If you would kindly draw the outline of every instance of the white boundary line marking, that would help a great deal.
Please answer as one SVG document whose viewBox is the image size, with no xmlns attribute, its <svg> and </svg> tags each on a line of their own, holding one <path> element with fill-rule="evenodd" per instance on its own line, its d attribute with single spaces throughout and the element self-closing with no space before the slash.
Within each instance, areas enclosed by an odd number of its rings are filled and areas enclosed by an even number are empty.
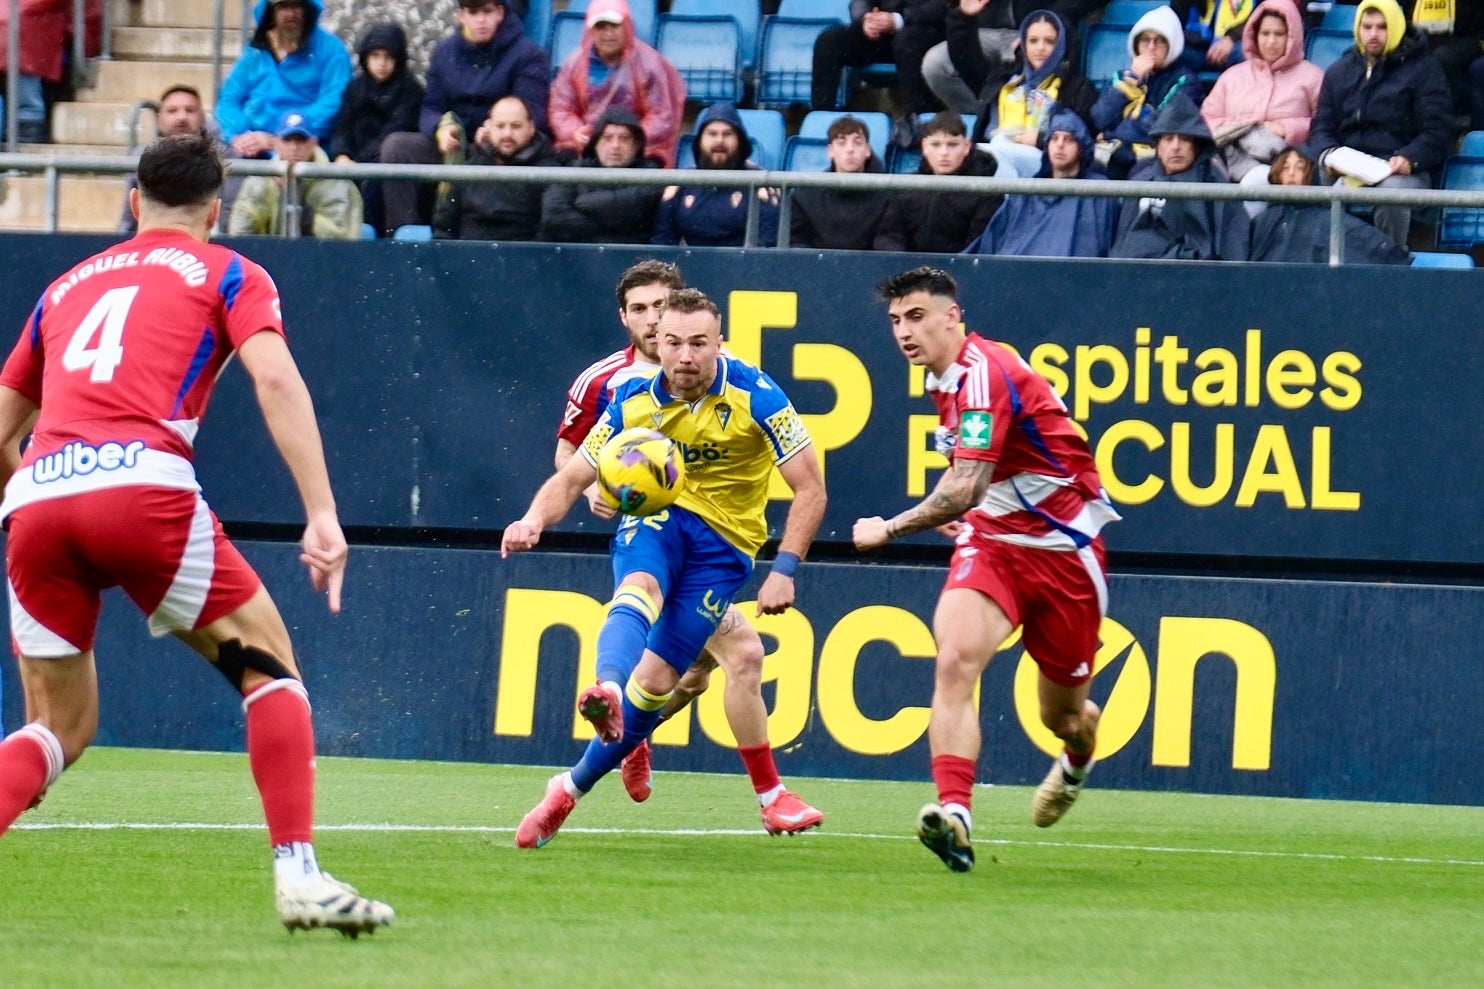
<svg viewBox="0 0 1484 989">
<path fill-rule="evenodd" d="M 1321 861 L 1455 866 L 1484 868 L 1484 860 L 1245 849 L 1226 849 L 1063 841 L 1030 841 L 1010 839 L 979 839 L 978 846 L 1036 847 L 1157 854 L 1291 859 Z M 123 830 L 146 831 L 265 831 L 263 824 L 190 822 L 17 822 L 11 829 L 29 831 L 100 831 Z M 375 823 L 316 824 L 317 832 L 513 834 L 515 828 L 506 826 Z M 694 837 L 706 836 L 769 837 L 762 829 L 686 829 L 565 827 L 562 832 L 571 834 Z M 804 833 L 811 840 L 826 838 L 887 841 L 911 841 L 912 835 L 815 831 Z"/>
</svg>

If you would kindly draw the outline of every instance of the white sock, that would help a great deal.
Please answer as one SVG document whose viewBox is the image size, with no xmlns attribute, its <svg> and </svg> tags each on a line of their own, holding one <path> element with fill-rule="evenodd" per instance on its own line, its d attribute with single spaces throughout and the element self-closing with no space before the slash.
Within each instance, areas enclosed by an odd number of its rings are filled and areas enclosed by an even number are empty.
<svg viewBox="0 0 1484 989">
<path fill-rule="evenodd" d="M 584 792 L 577 788 L 572 778 L 570 770 L 562 774 L 562 785 L 567 794 L 575 800 L 577 800 L 584 796 Z"/>
<path fill-rule="evenodd" d="M 312 844 L 302 841 L 273 846 L 275 878 L 280 882 L 295 885 L 301 885 L 319 877 L 320 873 Z"/>
<path fill-rule="evenodd" d="M 781 782 L 766 792 L 758 794 L 758 800 L 761 807 L 766 808 L 778 799 L 786 790 L 786 788 Z"/>
<path fill-rule="evenodd" d="M 949 814 L 957 816 L 962 819 L 966 827 L 972 832 L 972 819 L 971 814 L 968 808 L 960 804 L 954 803 L 945 804 L 943 810 Z"/>
<path fill-rule="evenodd" d="M 603 681 L 601 685 L 605 690 L 611 688 L 621 699 L 624 695 L 624 691 L 622 686 L 615 681 Z"/>
</svg>

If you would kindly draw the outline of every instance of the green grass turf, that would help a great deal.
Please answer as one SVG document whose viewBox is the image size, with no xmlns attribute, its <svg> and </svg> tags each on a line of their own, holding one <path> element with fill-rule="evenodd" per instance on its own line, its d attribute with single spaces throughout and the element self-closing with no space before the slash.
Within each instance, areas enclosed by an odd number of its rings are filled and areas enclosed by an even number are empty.
<svg viewBox="0 0 1484 989">
<path fill-rule="evenodd" d="M 827 813 L 825 830 L 789 840 L 762 834 L 744 778 L 658 773 L 655 797 L 636 807 L 612 779 L 584 801 L 555 842 L 535 852 L 515 848 L 512 828 L 541 794 L 548 771 L 525 767 L 323 759 L 320 766 L 320 855 L 323 866 L 398 909 L 394 927 L 355 942 L 326 931 L 288 935 L 275 920 L 265 836 L 260 828 L 84 829 L 57 826 L 84 823 L 256 824 L 259 812 L 243 756 L 106 749 L 92 751 L 0 844 L 0 987 L 336 986 L 1049 987 L 1484 986 L 1484 808 L 1432 807 L 1100 791 L 1092 786 L 1066 820 L 1048 832 L 1030 826 L 1025 788 L 982 788 L 976 795 L 976 870 L 952 875 L 909 835 L 916 808 L 932 794 L 928 785 L 793 779 L 793 786 Z M 418 826 L 420 831 L 335 827 L 379 824 Z"/>
</svg>

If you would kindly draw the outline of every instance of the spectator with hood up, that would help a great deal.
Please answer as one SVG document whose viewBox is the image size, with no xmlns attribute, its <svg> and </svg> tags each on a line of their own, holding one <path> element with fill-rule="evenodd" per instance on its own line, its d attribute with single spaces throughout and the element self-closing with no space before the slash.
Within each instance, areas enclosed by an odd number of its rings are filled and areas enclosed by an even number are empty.
<svg viewBox="0 0 1484 989">
<path fill-rule="evenodd" d="M 1248 252 L 1249 218 L 1240 201 L 1213 201 L 1147 197 L 1124 201 L 1110 257 L 1125 258 L 1203 260 L 1245 260 Z M 1149 133 L 1156 142 L 1156 158 L 1137 167 L 1129 178 L 1135 181 L 1198 183 L 1228 182 L 1228 177 L 1216 154 L 1211 135 L 1194 102 L 1182 94 L 1175 96 L 1156 119 Z"/>
<path fill-rule="evenodd" d="M 1098 98 L 1091 110 L 1091 122 L 1100 135 L 1098 153 L 1112 179 L 1125 178 L 1136 165 L 1153 157 L 1154 151 L 1150 127 L 1163 108 L 1178 94 L 1184 94 L 1198 104 L 1201 98 L 1201 89 L 1195 72 L 1180 62 L 1186 40 L 1177 13 L 1169 6 L 1161 6 L 1145 12 L 1128 32 L 1127 47 L 1131 62 Z"/>
<path fill-rule="evenodd" d="M 750 192 L 744 187 L 669 186 L 663 192 L 652 241 L 656 244 L 699 246 L 744 246 Z M 698 117 L 692 141 L 696 167 L 703 170 L 759 170 L 758 166 L 748 160 L 751 142 L 740 115 L 731 103 L 718 103 L 707 107 Z M 758 246 L 776 246 L 779 216 L 779 197 L 776 189 L 760 188 L 753 193 L 759 200 Z"/>
<path fill-rule="evenodd" d="M 595 123 L 610 109 L 622 108 L 634 116 L 645 132 L 647 153 L 658 158 L 664 167 L 674 167 L 682 120 L 686 90 L 677 70 L 664 56 L 635 36 L 632 17 L 627 0 L 593 0 L 587 10 L 581 43 L 562 65 L 550 87 L 549 106 L 550 129 L 558 150 L 574 154 L 583 153 L 593 137 Z"/>
<path fill-rule="evenodd" d="M 573 243 L 650 243 L 661 190 L 659 186 L 625 186 L 554 184 L 545 190 L 542 205 L 540 240 Z M 580 159 L 573 166 L 578 168 L 653 169 L 660 167 L 657 160 L 646 156 L 646 135 L 637 118 L 628 109 L 617 107 L 608 110 L 600 117 Z"/>
<path fill-rule="evenodd" d="M 1074 196 L 1018 195 L 1008 196 L 982 233 L 964 253 L 1043 257 L 1106 257 L 1118 223 L 1119 204 L 1117 199 Z M 1064 109 L 1052 118 L 1042 168 L 1036 177 L 1104 181 L 1108 178 L 1096 164 L 1092 138 L 1080 116 Z"/>
</svg>

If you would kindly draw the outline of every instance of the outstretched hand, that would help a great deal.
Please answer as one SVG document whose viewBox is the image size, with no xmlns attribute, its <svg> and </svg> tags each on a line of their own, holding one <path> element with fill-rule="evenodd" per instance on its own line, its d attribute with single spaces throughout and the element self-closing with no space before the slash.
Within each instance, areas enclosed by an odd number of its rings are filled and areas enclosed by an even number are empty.
<svg viewBox="0 0 1484 989">
<path fill-rule="evenodd" d="M 300 561 L 308 567 L 311 581 L 316 591 L 327 593 L 329 610 L 336 615 L 341 609 L 341 593 L 348 552 L 348 547 L 337 518 L 332 514 L 310 517 L 303 534 Z"/>
</svg>

